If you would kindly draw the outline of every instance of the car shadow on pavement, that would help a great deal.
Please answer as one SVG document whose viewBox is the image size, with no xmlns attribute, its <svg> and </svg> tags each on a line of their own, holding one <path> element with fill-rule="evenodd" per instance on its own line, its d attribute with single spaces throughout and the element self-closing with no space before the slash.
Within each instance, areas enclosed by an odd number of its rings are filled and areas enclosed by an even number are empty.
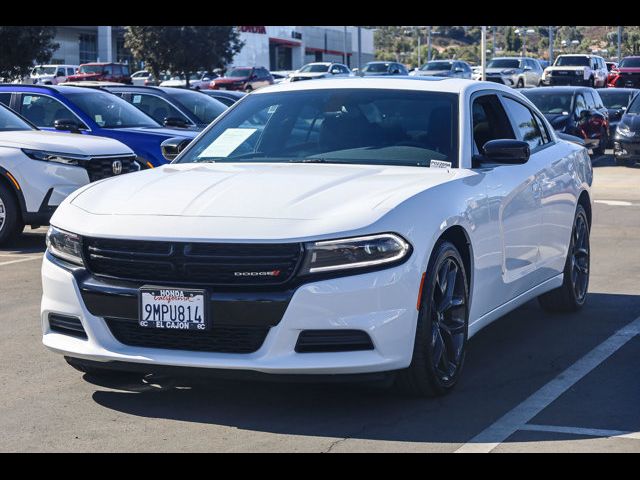
<svg viewBox="0 0 640 480">
<path fill-rule="evenodd" d="M 32 230 L 28 227 L 26 227 L 23 233 L 19 236 L 10 244 L 0 249 L 0 253 L 14 253 L 18 254 L 25 253 L 40 253 L 45 251 L 46 247 L 46 230 L 40 228 L 38 229 Z"/>
<path fill-rule="evenodd" d="M 256 382 L 211 381 L 150 376 L 103 382 L 86 375 L 84 379 L 100 388 L 92 394 L 94 402 L 106 408 L 131 415 L 234 427 L 243 430 L 297 435 L 415 442 L 464 443 L 513 408 L 620 328 L 640 315 L 640 296 L 590 293 L 587 304 L 580 313 L 564 315 L 546 314 L 534 300 L 493 323 L 470 341 L 464 375 L 454 392 L 444 397 L 425 399 L 400 395 L 396 390 L 352 384 L 292 384 Z"/>
</svg>

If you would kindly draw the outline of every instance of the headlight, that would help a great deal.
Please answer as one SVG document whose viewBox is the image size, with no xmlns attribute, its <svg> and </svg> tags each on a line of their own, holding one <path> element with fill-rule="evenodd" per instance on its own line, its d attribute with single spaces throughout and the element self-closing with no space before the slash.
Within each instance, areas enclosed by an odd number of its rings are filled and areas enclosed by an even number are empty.
<svg viewBox="0 0 640 480">
<path fill-rule="evenodd" d="M 30 158 L 35 160 L 58 163 L 69 165 L 78 165 L 82 162 L 90 161 L 88 156 L 46 151 L 26 149 L 22 148 L 22 152 Z"/>
<path fill-rule="evenodd" d="M 576 70 L 575 73 L 577 75 L 584 75 L 584 70 Z"/>
<path fill-rule="evenodd" d="M 502 74 L 507 75 L 511 75 L 516 73 L 516 71 L 517 70 L 513 69 L 502 70 Z"/>
<path fill-rule="evenodd" d="M 616 133 L 622 136 L 629 137 L 633 137 L 635 134 L 628 126 L 623 124 L 619 124 L 616 129 Z"/>
<path fill-rule="evenodd" d="M 50 225 L 46 239 L 47 248 L 52 255 L 77 265 L 83 265 L 82 254 L 82 244 L 81 237 L 75 234 L 58 229 Z"/>
<path fill-rule="evenodd" d="M 311 242 L 305 244 L 306 255 L 301 270 L 302 275 L 353 269 L 361 269 L 400 262 L 410 254 L 411 245 L 398 235 L 389 233 L 367 236 L 325 241 Z"/>
</svg>

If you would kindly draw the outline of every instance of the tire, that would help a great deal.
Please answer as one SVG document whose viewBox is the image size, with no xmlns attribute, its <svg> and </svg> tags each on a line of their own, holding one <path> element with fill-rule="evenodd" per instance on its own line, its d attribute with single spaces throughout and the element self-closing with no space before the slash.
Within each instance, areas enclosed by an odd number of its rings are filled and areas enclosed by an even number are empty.
<svg viewBox="0 0 640 480">
<path fill-rule="evenodd" d="M 595 88 L 595 82 L 594 77 L 590 77 L 589 81 L 588 86 L 592 88 Z"/>
<path fill-rule="evenodd" d="M 563 273 L 564 274 L 563 283 L 560 287 L 539 296 L 538 300 L 543 309 L 549 312 L 575 312 L 585 304 L 589 281 L 590 249 L 589 235 L 590 227 L 585 210 L 582 205 L 578 205 L 575 214 L 569 247 Z"/>
<path fill-rule="evenodd" d="M 8 186 L 0 182 L 0 246 L 10 244 L 17 238 L 24 229 L 24 225 L 18 203 L 15 196 Z"/>
<path fill-rule="evenodd" d="M 244 91 L 247 93 L 249 93 L 253 91 L 253 87 L 252 89 L 251 85 L 247 85 L 249 86 L 245 87 Z"/>
<path fill-rule="evenodd" d="M 399 372 L 396 381 L 399 388 L 409 394 L 422 397 L 444 395 L 454 388 L 463 369 L 468 333 L 468 305 L 469 297 L 466 272 L 460 254 L 454 245 L 447 241 L 440 241 L 435 247 L 427 268 L 418 317 L 412 360 L 409 367 Z M 438 313 L 436 304 L 447 305 Z"/>
<path fill-rule="evenodd" d="M 516 88 L 520 89 L 524 88 L 524 80 L 521 78 L 517 81 Z"/>
</svg>

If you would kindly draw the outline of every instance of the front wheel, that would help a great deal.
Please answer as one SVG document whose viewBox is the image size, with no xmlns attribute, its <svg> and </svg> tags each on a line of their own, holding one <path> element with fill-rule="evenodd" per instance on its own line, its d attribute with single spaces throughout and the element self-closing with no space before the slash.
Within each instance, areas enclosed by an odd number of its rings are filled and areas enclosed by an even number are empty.
<svg viewBox="0 0 640 480">
<path fill-rule="evenodd" d="M 519 79 L 516 85 L 516 89 L 517 88 L 521 89 L 524 88 L 524 81 L 521 77 L 521 79 Z"/>
<path fill-rule="evenodd" d="M 13 242 L 24 229 L 24 225 L 17 200 L 8 187 L 0 182 L 0 246 Z"/>
<path fill-rule="evenodd" d="M 582 205 L 578 205 L 575 214 L 570 243 L 563 273 L 563 282 L 561 286 L 538 297 L 539 303 L 546 311 L 555 312 L 573 312 L 579 310 L 585 303 L 589 280 L 590 256 L 590 247 L 589 234 L 590 230 L 586 213 Z"/>
<path fill-rule="evenodd" d="M 467 279 L 463 261 L 456 247 L 451 242 L 443 241 L 436 245 L 427 269 L 421 298 L 412 359 L 410 366 L 399 373 L 398 386 L 410 394 L 421 396 L 436 396 L 448 393 L 456 384 L 463 368 L 468 334 L 468 301 L 469 297 Z"/>
</svg>

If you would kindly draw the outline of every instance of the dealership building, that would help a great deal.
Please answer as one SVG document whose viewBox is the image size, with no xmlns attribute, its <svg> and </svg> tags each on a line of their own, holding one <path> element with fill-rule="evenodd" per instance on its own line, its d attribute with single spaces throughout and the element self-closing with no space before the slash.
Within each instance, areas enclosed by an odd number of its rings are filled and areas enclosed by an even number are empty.
<svg viewBox="0 0 640 480">
<path fill-rule="evenodd" d="M 351 67 L 357 66 L 358 58 L 358 27 L 349 26 L 237 26 L 240 36 L 244 44 L 243 48 L 233 59 L 230 66 L 264 66 L 273 71 L 298 69 L 306 63 L 317 61 L 329 61 L 344 62 Z M 114 61 L 132 63 L 134 59 L 124 46 L 124 26 L 58 26 L 55 40 L 61 47 L 53 54 L 52 63 L 61 64 L 76 64 L 99 61 Z M 373 30 L 360 28 L 360 59 L 363 64 L 374 59 Z"/>
</svg>

